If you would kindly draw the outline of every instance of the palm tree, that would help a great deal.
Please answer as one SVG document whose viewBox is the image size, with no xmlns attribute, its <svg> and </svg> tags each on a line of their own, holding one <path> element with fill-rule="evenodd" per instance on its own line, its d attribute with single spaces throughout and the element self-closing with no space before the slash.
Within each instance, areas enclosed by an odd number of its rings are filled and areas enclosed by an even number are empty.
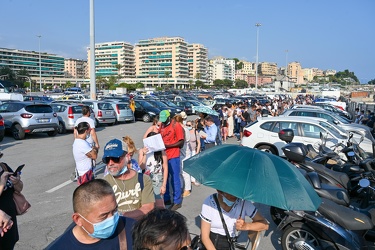
<svg viewBox="0 0 375 250">
<path fill-rule="evenodd" d="M 167 70 L 164 74 L 167 80 L 167 87 L 169 84 L 168 79 L 171 73 L 168 71 Z"/>
<path fill-rule="evenodd" d="M 120 72 L 120 71 L 123 67 L 124 66 L 120 64 L 116 64 L 115 67 L 117 69 L 117 73 L 118 75 L 117 76 L 118 80 L 122 78 L 122 76 Z"/>
</svg>

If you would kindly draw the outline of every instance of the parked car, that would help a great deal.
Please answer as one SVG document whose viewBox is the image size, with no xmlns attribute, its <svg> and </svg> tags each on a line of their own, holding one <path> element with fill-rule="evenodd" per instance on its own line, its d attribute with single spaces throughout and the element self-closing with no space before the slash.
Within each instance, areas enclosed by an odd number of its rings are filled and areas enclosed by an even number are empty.
<svg viewBox="0 0 375 250">
<path fill-rule="evenodd" d="M 152 100 L 150 100 L 146 101 L 155 107 L 161 110 L 168 110 L 170 113 L 171 117 L 172 117 L 177 114 L 181 112 L 182 111 L 181 109 L 169 106 L 164 103 L 160 101 Z"/>
<path fill-rule="evenodd" d="M 25 101 L 27 101 L 40 102 L 45 103 L 50 103 L 54 100 L 50 97 L 42 96 L 33 96 L 27 95 L 29 96 L 24 96 L 23 99 Z"/>
<path fill-rule="evenodd" d="M 121 122 L 131 121 L 132 123 L 134 120 L 134 118 L 133 113 L 129 106 L 129 102 L 125 102 L 118 99 L 106 99 L 106 101 L 108 101 L 112 103 L 112 106 L 115 111 L 116 117 L 116 123 Z"/>
<path fill-rule="evenodd" d="M 195 106 L 189 101 L 174 101 L 174 103 L 178 106 L 182 107 L 184 112 L 188 115 L 192 115 L 193 113 L 193 108 L 191 107 Z"/>
<path fill-rule="evenodd" d="M 157 114 L 158 116 L 161 110 L 157 108 L 156 108 L 146 101 L 137 99 L 136 101 L 135 99 L 135 119 L 138 120 L 142 120 L 145 122 L 149 122 L 153 120 L 156 116 Z"/>
<path fill-rule="evenodd" d="M 168 106 L 176 108 L 176 109 L 181 110 L 178 112 L 181 112 L 185 109 L 182 107 L 177 105 L 173 102 L 169 100 L 164 100 L 166 99 L 162 100 L 160 100 Z"/>
<path fill-rule="evenodd" d="M 100 101 L 92 100 L 83 100 L 82 103 L 89 106 L 93 111 L 95 115 L 95 118 L 97 126 L 104 124 L 114 125 L 116 122 L 116 115 L 111 102 Z"/>
<path fill-rule="evenodd" d="M 61 135 L 62 134 L 66 133 L 67 130 L 72 131 L 74 130 L 74 126 L 77 119 L 81 117 L 82 117 L 82 108 L 83 104 L 64 102 L 55 102 L 50 104 L 52 108 L 57 114 L 61 119 L 61 121 L 59 118 L 59 127 L 58 131 Z M 90 116 L 95 122 L 95 116 L 93 110 L 90 115 Z"/>
<path fill-rule="evenodd" d="M 58 132 L 58 120 L 57 115 L 49 104 L 29 102 L 5 102 L 0 105 L 0 113 L 4 120 L 5 129 L 11 132 L 15 140 L 21 140 L 25 138 L 25 134 L 40 133 L 46 133 L 50 136 L 55 136 Z"/>
<path fill-rule="evenodd" d="M 305 117 L 300 117 L 297 119 L 294 117 L 282 117 L 263 117 L 245 127 L 241 145 L 269 152 L 276 155 L 283 156 L 282 148 L 286 143 L 278 138 L 278 132 L 283 129 L 293 129 L 294 135 L 293 142 L 300 142 L 306 144 L 312 144 L 315 149 L 318 149 L 321 142 L 320 137 L 320 132 L 328 134 L 329 138 L 327 145 L 328 146 L 339 143 L 343 143 L 345 144 L 348 139 L 345 131 L 340 131 L 324 119 L 312 119 Z"/>
<path fill-rule="evenodd" d="M 5 133 L 5 131 L 4 120 L 2 116 L 0 114 L 0 142 L 3 141 Z"/>
</svg>

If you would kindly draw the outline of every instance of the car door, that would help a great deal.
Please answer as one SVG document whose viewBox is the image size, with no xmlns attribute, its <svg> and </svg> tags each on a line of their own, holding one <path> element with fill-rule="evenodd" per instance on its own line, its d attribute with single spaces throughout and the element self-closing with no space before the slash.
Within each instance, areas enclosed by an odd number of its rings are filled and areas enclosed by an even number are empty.
<svg viewBox="0 0 375 250">
<path fill-rule="evenodd" d="M 135 119 L 142 119 L 143 116 L 145 112 L 143 107 L 139 102 L 135 101 L 135 111 L 134 113 Z"/>
<path fill-rule="evenodd" d="M 320 127 L 313 124 L 305 123 L 300 123 L 301 129 L 301 131 L 303 135 L 302 140 L 304 141 L 300 141 L 306 144 L 311 144 L 317 149 L 319 144 L 321 143 L 320 136 L 320 132 L 325 133 L 327 132 Z"/>
<path fill-rule="evenodd" d="M 293 142 L 303 142 L 301 136 L 300 131 L 299 133 L 297 122 L 291 121 L 277 121 L 279 122 L 275 122 L 275 123 L 270 134 L 269 141 L 269 142 L 273 144 L 277 147 L 280 148 L 286 144 L 283 140 L 282 142 L 278 136 L 279 131 L 283 129 L 292 129 L 294 133 L 294 137 Z"/>
</svg>

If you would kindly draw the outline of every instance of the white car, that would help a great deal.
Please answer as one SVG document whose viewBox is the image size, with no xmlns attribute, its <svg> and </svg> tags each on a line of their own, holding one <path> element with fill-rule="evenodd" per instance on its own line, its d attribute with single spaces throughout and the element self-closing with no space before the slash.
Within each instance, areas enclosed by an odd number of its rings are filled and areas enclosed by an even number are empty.
<svg viewBox="0 0 375 250">
<path fill-rule="evenodd" d="M 302 117 L 262 117 L 245 127 L 242 140 L 241 145 L 265 151 L 276 155 L 283 156 L 283 152 L 281 148 L 286 144 L 285 142 L 280 140 L 278 136 L 278 132 L 283 129 L 292 129 L 294 133 L 294 137 L 293 142 L 300 142 L 305 144 L 311 144 L 316 149 L 318 149 L 321 142 L 320 136 L 320 132 L 329 134 L 328 135 L 326 147 L 331 147 L 340 143 L 345 144 L 348 139 L 347 132 L 341 129 L 338 129 L 323 119 L 313 119 Z"/>
</svg>

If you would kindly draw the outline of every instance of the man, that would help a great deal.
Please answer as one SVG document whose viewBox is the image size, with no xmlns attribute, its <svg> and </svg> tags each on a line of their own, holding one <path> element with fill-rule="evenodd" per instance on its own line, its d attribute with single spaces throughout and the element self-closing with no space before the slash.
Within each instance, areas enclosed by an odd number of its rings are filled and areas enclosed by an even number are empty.
<svg viewBox="0 0 375 250">
<path fill-rule="evenodd" d="M 135 224 L 132 235 L 133 239 L 133 250 L 152 249 L 156 250 L 175 249 L 192 249 L 189 247 L 191 243 L 190 236 L 186 222 L 186 218 L 178 212 L 165 209 L 155 209 Z"/>
<path fill-rule="evenodd" d="M 117 139 L 113 139 L 106 144 L 104 150 L 103 161 L 107 166 L 108 175 L 103 178 L 109 182 L 113 189 L 118 206 L 118 211 L 124 216 L 138 220 L 154 208 L 155 201 L 152 183 L 150 177 L 137 172 L 131 169 L 130 158 L 124 149 L 121 141 Z"/>
<path fill-rule="evenodd" d="M 216 139 L 217 133 L 217 127 L 214 122 L 213 118 L 210 116 L 206 116 L 204 121 L 205 123 L 204 132 L 207 134 L 201 136 L 204 140 L 205 145 L 205 149 L 211 148 L 215 146 Z"/>
<path fill-rule="evenodd" d="M 90 126 L 91 129 L 90 134 L 86 139 L 90 146 L 94 146 L 99 149 L 100 148 L 97 136 L 95 129 L 95 124 L 94 120 L 90 117 L 91 112 L 89 106 L 83 106 L 82 109 L 82 114 L 83 116 L 77 119 L 74 126 L 76 127 L 79 123 L 83 122 L 87 122 Z M 73 134 L 76 139 L 77 133 L 76 129 L 75 128 Z"/>
<path fill-rule="evenodd" d="M 250 123 L 255 121 L 257 120 L 256 109 L 256 105 L 254 104 L 252 104 L 250 109 L 248 111 L 250 118 Z"/>
<path fill-rule="evenodd" d="M 166 190 L 164 197 L 165 204 L 167 205 L 171 204 L 170 210 L 176 210 L 181 207 L 182 199 L 181 184 L 180 177 L 181 173 L 180 162 L 180 148 L 182 148 L 184 144 L 184 131 L 181 125 L 176 121 L 171 119 L 169 111 L 164 110 L 159 113 L 159 120 L 162 124 L 160 130 L 161 135 L 166 148 L 166 152 L 168 160 L 168 180 Z M 170 190 L 171 190 L 170 185 L 172 185 L 172 189 L 173 205 L 171 201 Z"/>
<path fill-rule="evenodd" d="M 93 179 L 94 177 L 93 169 L 94 165 L 93 162 L 97 159 L 98 148 L 94 146 L 93 147 L 85 140 L 90 134 L 91 128 L 87 122 L 80 122 L 75 129 L 77 132 L 73 145 L 73 154 L 76 165 L 76 170 L 78 175 L 77 180 L 78 185 L 82 184 Z"/>
<path fill-rule="evenodd" d="M 134 223 L 134 220 L 120 216 L 117 211 L 117 203 L 111 186 L 105 180 L 97 179 L 86 183 L 76 188 L 73 194 L 73 208 L 74 212 L 72 216 L 73 222 L 63 234 L 46 249 L 53 250 L 64 250 L 68 249 L 83 250 L 89 249 L 92 250 L 119 250 L 132 249 L 131 229 Z"/>
</svg>

